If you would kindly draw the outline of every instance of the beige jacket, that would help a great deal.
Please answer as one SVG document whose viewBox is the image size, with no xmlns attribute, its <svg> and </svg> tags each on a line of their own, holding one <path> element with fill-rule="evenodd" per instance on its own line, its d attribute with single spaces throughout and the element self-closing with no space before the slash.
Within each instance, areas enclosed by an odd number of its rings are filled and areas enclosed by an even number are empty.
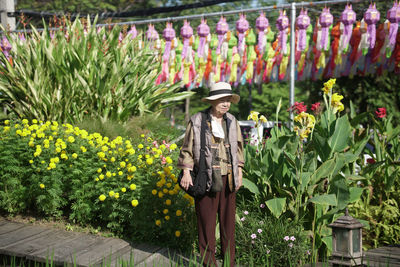
<svg viewBox="0 0 400 267">
<path fill-rule="evenodd" d="M 183 144 L 180 153 L 177 167 L 183 169 L 188 169 L 192 170 L 194 166 L 199 166 L 200 152 L 201 143 L 200 145 L 201 117 L 201 112 L 198 112 L 191 117 L 187 128 Z M 231 152 L 234 186 L 238 185 L 239 181 L 238 174 L 238 168 L 244 166 L 243 145 L 243 139 L 241 133 L 239 124 L 235 117 L 231 113 L 226 113 L 223 118 L 226 120 Z M 206 191 L 210 191 L 212 184 L 212 155 L 211 151 L 212 133 L 209 127 L 207 127 L 205 132 L 206 136 L 205 159 L 206 157 L 206 168 L 208 175 Z M 207 113 L 207 120 L 211 122 L 211 119 L 208 108 Z"/>
</svg>

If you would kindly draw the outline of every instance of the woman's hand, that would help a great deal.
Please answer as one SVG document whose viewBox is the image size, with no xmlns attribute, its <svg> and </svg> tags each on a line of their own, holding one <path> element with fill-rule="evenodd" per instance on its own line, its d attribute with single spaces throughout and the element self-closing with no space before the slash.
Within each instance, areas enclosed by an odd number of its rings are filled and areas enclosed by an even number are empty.
<svg viewBox="0 0 400 267">
<path fill-rule="evenodd" d="M 188 189 L 190 185 L 193 186 L 192 179 L 191 174 L 190 176 L 190 171 L 189 169 L 185 169 L 183 175 L 182 179 L 181 180 L 181 186 L 186 190 Z"/>
<path fill-rule="evenodd" d="M 236 192 L 239 190 L 242 185 L 242 175 L 243 177 L 242 168 L 240 167 L 238 167 L 238 178 L 239 182 L 235 189 Z"/>
</svg>

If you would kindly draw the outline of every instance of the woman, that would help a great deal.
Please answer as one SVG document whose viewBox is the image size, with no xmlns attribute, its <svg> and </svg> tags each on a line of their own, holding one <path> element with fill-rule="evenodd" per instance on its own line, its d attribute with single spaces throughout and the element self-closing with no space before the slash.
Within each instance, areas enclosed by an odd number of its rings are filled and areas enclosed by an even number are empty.
<svg viewBox="0 0 400 267">
<path fill-rule="evenodd" d="M 203 197 L 195 199 L 195 207 L 197 219 L 199 246 L 201 255 L 204 259 L 204 266 L 217 266 L 215 256 L 216 243 L 215 238 L 216 218 L 217 212 L 219 220 L 221 245 L 223 257 L 229 259 L 230 266 L 234 266 L 235 250 L 235 241 L 234 237 L 235 227 L 236 192 L 242 185 L 242 169 L 244 164 L 243 149 L 243 140 L 238 122 L 232 114 L 228 113 L 231 103 L 239 103 L 240 97 L 232 92 L 231 85 L 222 81 L 213 85 L 208 96 L 201 100 L 208 103 L 212 106 L 204 111 L 207 119 L 205 157 L 207 174 L 206 193 Z M 178 168 L 185 170 L 180 185 L 186 189 L 192 184 L 190 170 L 199 165 L 200 151 L 201 111 L 190 117 L 178 162 Z"/>
</svg>

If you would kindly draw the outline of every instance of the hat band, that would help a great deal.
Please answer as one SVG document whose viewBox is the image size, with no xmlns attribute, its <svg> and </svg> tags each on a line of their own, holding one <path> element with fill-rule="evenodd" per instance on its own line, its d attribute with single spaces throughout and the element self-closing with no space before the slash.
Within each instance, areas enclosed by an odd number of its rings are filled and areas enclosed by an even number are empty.
<svg viewBox="0 0 400 267">
<path fill-rule="evenodd" d="M 212 96 L 222 94 L 232 94 L 232 90 L 226 89 L 223 89 L 219 90 L 211 91 L 209 94 L 209 96 Z"/>
</svg>

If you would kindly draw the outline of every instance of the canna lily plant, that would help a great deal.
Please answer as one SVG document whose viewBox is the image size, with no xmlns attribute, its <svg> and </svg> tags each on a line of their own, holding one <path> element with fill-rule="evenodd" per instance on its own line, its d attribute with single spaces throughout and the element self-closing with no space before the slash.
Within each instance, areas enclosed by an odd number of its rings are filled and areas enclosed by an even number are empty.
<svg viewBox="0 0 400 267">
<path fill-rule="evenodd" d="M 325 108 L 324 112 L 319 104 L 312 107 L 317 116 L 307 113 L 307 107 L 302 103 L 297 103 L 290 109 L 296 113 L 293 129 L 276 124 L 270 131 L 270 137 L 262 142 L 262 147 L 247 145 L 245 149 L 244 185 L 254 196 L 256 200 L 266 205 L 270 213 L 277 218 L 283 216 L 299 221 L 303 221 L 305 229 L 311 232 L 313 246 L 313 256 L 316 261 L 319 249 L 323 257 L 331 247 L 331 232 L 327 225 L 340 215 L 347 205 L 359 199 L 363 191 L 355 182 L 363 178 L 356 175 L 355 163 L 370 137 L 367 133 L 358 134 L 357 125 L 358 117 L 351 119 L 345 114 L 341 114 L 345 107 L 341 102 L 342 96 L 332 92 L 336 80 L 332 79 L 323 85 Z"/>
</svg>

